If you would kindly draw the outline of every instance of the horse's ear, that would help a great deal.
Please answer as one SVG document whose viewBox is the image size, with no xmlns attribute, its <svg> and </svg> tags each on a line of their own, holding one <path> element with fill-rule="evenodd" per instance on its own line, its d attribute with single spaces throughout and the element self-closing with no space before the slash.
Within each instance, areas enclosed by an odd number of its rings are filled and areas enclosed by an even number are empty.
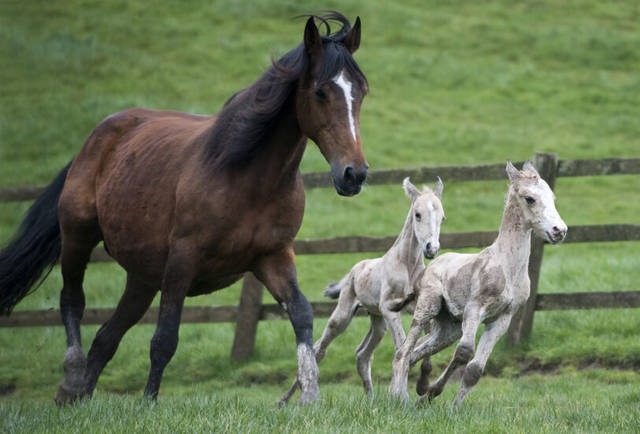
<svg viewBox="0 0 640 434">
<path fill-rule="evenodd" d="M 442 198 L 443 187 L 443 183 L 440 177 L 438 175 L 435 188 L 435 193 L 437 197 L 441 200 Z"/>
<path fill-rule="evenodd" d="M 361 37 L 361 22 L 359 17 L 357 17 L 355 22 L 353 26 L 346 35 L 343 42 L 345 46 L 352 55 L 355 51 L 359 48 Z"/>
<path fill-rule="evenodd" d="M 406 195 L 413 201 L 419 194 L 419 192 L 415 186 L 410 182 L 409 177 L 408 177 L 403 180 L 403 187 Z"/>
<path fill-rule="evenodd" d="M 318 58 L 322 53 L 322 38 L 314 22 L 314 18 L 310 17 L 307 21 L 305 26 L 304 37 L 304 41 L 305 49 L 307 53 L 311 59 Z"/>
<path fill-rule="evenodd" d="M 510 160 L 507 160 L 506 168 L 506 172 L 511 182 L 513 182 L 519 179 L 521 174 L 519 170 L 514 167 Z"/>
<path fill-rule="evenodd" d="M 540 177 L 535 167 L 530 161 L 526 161 L 523 166 L 523 170 L 529 171 Z"/>
</svg>

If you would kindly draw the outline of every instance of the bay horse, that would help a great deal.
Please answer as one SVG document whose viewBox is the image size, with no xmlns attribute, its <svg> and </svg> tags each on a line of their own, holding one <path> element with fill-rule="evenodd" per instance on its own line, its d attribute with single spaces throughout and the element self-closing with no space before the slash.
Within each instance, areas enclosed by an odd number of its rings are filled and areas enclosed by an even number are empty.
<svg viewBox="0 0 640 434">
<path fill-rule="evenodd" d="M 338 336 L 345 331 L 359 307 L 363 307 L 367 310 L 370 320 L 370 329 L 356 350 L 356 365 L 366 393 L 372 395 L 371 365 L 374 352 L 384 336 L 388 328 L 397 351 L 406 339 L 399 312 L 393 311 L 388 308 L 389 303 L 410 293 L 412 280 L 424 269 L 424 258 L 433 259 L 440 250 L 439 236 L 441 224 L 444 218 L 444 213 L 441 201 L 443 188 L 442 182 L 439 177 L 434 190 L 424 187 L 421 192 L 410 181 L 408 177 L 403 180 L 403 189 L 412 202 L 401 232 L 391 248 L 380 258 L 361 260 L 340 281 L 329 284 L 323 294 L 330 298 L 338 298 L 338 303 L 330 317 L 321 337 L 314 345 L 316 361 L 320 362 L 324 357 L 329 344 Z M 299 385 L 297 379 L 279 401 L 279 405 L 286 405 Z"/>
<path fill-rule="evenodd" d="M 350 197 L 360 192 L 368 170 L 359 132 L 359 111 L 369 84 L 352 55 L 360 46 L 361 26 L 359 16 L 353 25 L 341 14 L 331 11 L 322 16 L 308 16 L 302 43 L 278 60 L 252 85 L 232 96 L 216 116 L 200 116 L 178 112 L 130 109 L 109 116 L 96 127 L 76 156 L 31 207 L 16 236 L 0 255 L 0 312 L 9 313 L 48 268 L 60 259 L 63 282 L 59 306 L 68 341 L 63 364 L 66 374 L 54 397 L 58 405 L 93 393 L 101 371 L 114 354 L 123 335 L 143 316 L 157 292 L 161 291 L 158 323 L 150 345 L 150 370 L 144 396 L 156 400 L 163 372 L 176 350 L 181 314 L 185 298 L 224 288 L 241 278 L 243 273 L 252 271 L 287 312 L 296 335 L 299 379 L 302 387 L 301 403 L 312 402 L 318 395 L 318 371 L 312 347 L 313 314 L 311 306 L 298 287 L 292 242 L 301 225 L 306 200 L 299 166 L 309 137 L 315 142 L 330 166 L 336 193 Z M 85 304 L 82 282 L 91 251 L 102 240 L 108 253 L 127 271 L 126 288 L 112 317 L 100 328 L 86 358 L 81 347 L 80 324 Z M 327 33 L 322 36 L 314 20 L 324 23 Z M 340 30 L 332 34 L 329 22 L 340 23 Z"/>
<path fill-rule="evenodd" d="M 394 307 L 399 310 L 406 302 L 416 299 L 413 320 L 405 341 L 394 357 L 390 393 L 407 400 L 407 378 L 410 367 L 420 359 L 424 359 L 417 387 L 419 402 L 430 401 L 441 393 L 447 381 L 456 368 L 465 366 L 461 385 L 455 401 L 456 408 L 460 405 L 467 394 L 478 382 L 494 346 L 507 330 L 513 316 L 528 300 L 531 291 L 528 269 L 532 233 L 553 245 L 559 243 L 566 237 L 567 227 L 555 208 L 553 192 L 531 163 L 526 161 L 521 172 L 507 161 L 506 170 L 510 183 L 498 236 L 492 245 L 475 254 L 445 253 L 430 263 L 416 281 L 412 293 Z M 428 378 L 431 369 L 430 356 L 449 346 L 461 337 L 452 360 L 434 384 L 429 385 Z M 480 323 L 487 324 L 476 348 L 476 333 Z M 427 333 L 416 345 L 419 336 L 425 328 Z"/>
</svg>

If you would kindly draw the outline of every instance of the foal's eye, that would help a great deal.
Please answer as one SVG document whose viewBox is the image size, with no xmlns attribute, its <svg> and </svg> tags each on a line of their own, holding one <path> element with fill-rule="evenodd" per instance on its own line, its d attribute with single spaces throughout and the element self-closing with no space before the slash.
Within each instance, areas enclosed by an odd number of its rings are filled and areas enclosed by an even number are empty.
<svg viewBox="0 0 640 434">
<path fill-rule="evenodd" d="M 535 203 L 535 199 L 531 197 L 527 196 L 529 197 L 526 197 L 525 199 L 527 203 L 527 204 L 532 205 Z"/>
<path fill-rule="evenodd" d="M 416 220 L 420 221 L 421 218 L 421 214 L 418 212 L 416 212 L 415 215 Z"/>
<path fill-rule="evenodd" d="M 327 96 L 323 89 L 319 89 L 315 91 L 315 94 L 318 99 L 322 101 L 325 101 L 327 98 Z"/>
</svg>

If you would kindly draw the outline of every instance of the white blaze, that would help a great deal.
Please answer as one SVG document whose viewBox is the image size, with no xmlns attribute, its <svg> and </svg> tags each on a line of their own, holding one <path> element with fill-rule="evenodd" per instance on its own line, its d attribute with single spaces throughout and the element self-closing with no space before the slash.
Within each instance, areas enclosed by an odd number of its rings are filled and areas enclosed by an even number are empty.
<svg viewBox="0 0 640 434">
<path fill-rule="evenodd" d="M 430 215 L 431 235 L 434 236 L 436 232 L 436 222 L 435 209 L 433 204 L 430 200 L 427 204 L 428 210 L 429 208 Z"/>
<path fill-rule="evenodd" d="M 342 89 L 344 93 L 347 106 L 350 130 L 355 141 L 357 141 L 356 136 L 355 124 L 352 109 L 352 105 L 353 97 L 351 92 L 352 88 L 352 83 L 345 78 L 344 71 L 343 71 L 332 80 Z"/>
</svg>

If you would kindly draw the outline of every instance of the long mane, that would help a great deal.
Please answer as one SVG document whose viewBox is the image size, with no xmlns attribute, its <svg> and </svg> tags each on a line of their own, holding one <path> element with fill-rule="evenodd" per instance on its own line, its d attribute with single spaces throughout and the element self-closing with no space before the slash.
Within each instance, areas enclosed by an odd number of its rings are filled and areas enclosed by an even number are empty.
<svg viewBox="0 0 640 434">
<path fill-rule="evenodd" d="M 297 82 L 307 72 L 309 60 L 303 43 L 273 62 L 269 69 L 255 82 L 249 87 L 237 92 L 226 102 L 215 123 L 208 133 L 205 160 L 205 164 L 215 169 L 232 168 L 240 167 L 253 159 L 272 132 L 275 125 L 283 112 L 283 108 L 293 103 Z M 349 21 L 338 12 L 331 11 L 322 16 L 310 15 L 325 25 L 327 33 L 322 36 L 323 41 L 324 55 L 317 80 L 319 86 L 334 78 L 344 68 L 354 77 L 366 83 L 366 78 L 343 43 L 347 33 L 351 28 Z M 338 32 L 331 33 L 330 22 L 337 22 L 343 26 Z"/>
</svg>

